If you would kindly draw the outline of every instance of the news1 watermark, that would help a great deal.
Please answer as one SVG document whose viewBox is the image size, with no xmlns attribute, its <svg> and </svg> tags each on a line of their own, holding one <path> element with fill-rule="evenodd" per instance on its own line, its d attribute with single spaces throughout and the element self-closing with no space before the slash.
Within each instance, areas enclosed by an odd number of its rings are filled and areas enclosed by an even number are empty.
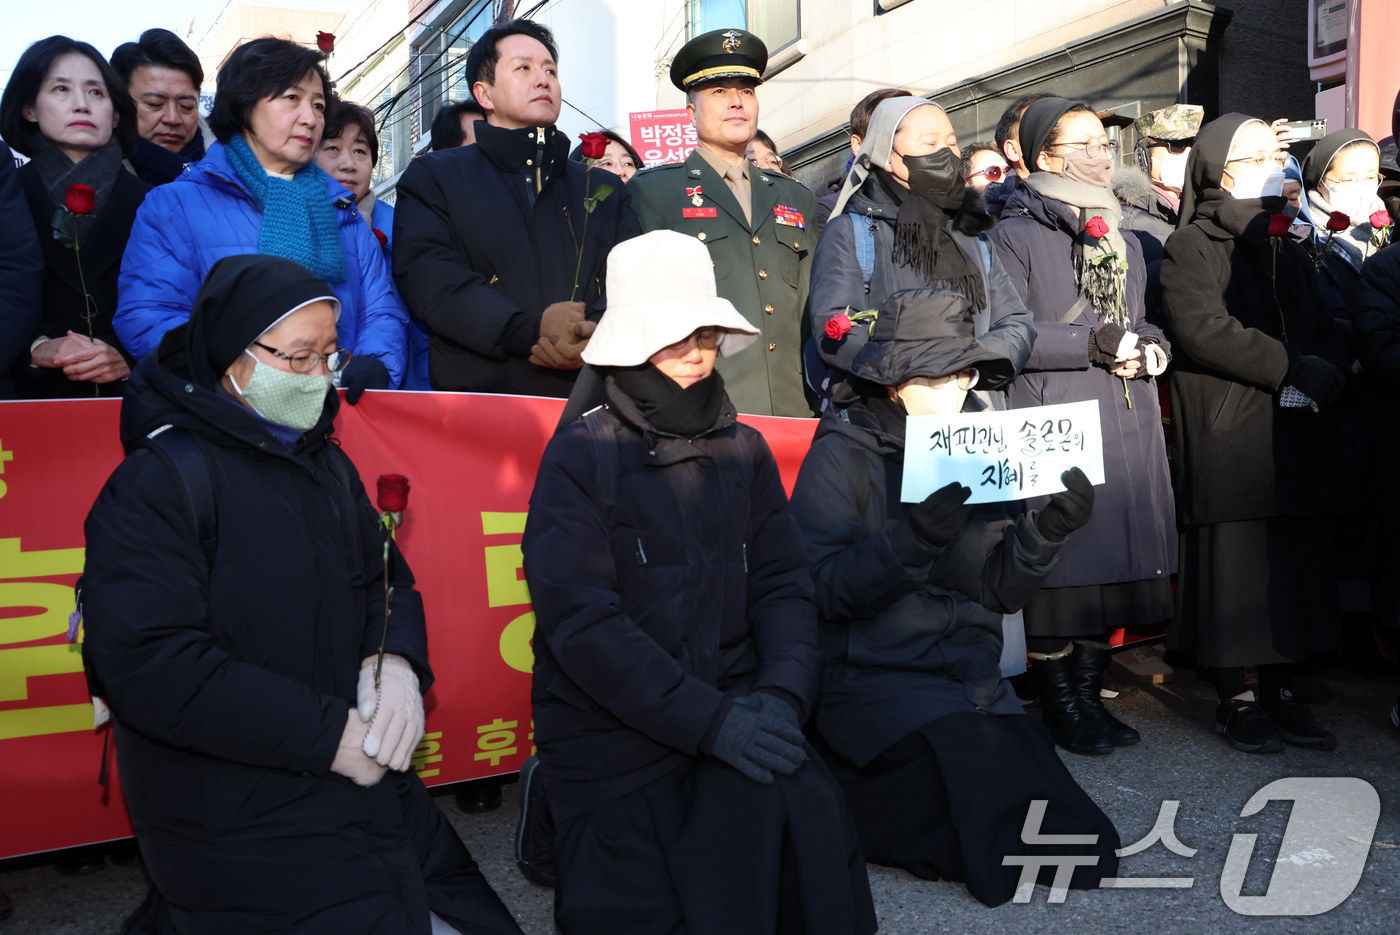
<svg viewBox="0 0 1400 935">
<path fill-rule="evenodd" d="M 1321 914 L 1338 906 L 1350 896 L 1361 879 L 1380 814 L 1380 799 L 1370 783 L 1353 777 L 1298 777 L 1275 780 L 1257 791 L 1242 808 L 1240 818 L 1258 814 L 1270 801 L 1291 800 L 1293 805 L 1265 895 L 1243 896 L 1244 883 L 1257 838 L 1255 834 L 1234 834 L 1219 882 L 1220 895 L 1229 909 L 1247 916 L 1305 916 Z M 1030 903 L 1041 869 L 1055 868 L 1047 903 L 1064 903 L 1076 867 L 1098 865 L 1098 855 L 1004 856 L 1002 865 L 1022 867 L 1013 903 Z M 1154 827 L 1139 841 L 1116 851 L 1118 858 L 1128 858 L 1159 844 L 1180 857 L 1191 858 L 1199 851 L 1180 842 L 1174 827 L 1180 800 L 1163 800 Z M 1021 832 L 1021 842 L 1028 845 L 1094 845 L 1099 835 L 1042 834 L 1041 827 L 1049 801 L 1033 800 Z M 1141 877 L 1119 876 L 1100 880 L 1100 889 L 1193 888 L 1196 877 Z"/>
</svg>

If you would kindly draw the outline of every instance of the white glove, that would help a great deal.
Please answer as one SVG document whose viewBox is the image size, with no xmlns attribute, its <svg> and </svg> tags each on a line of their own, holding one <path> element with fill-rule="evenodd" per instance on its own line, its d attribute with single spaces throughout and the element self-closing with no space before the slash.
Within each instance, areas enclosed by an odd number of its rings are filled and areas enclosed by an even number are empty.
<svg viewBox="0 0 1400 935">
<path fill-rule="evenodd" d="M 363 752 L 363 747 L 370 724 L 360 718 L 357 709 L 349 709 L 347 713 L 347 724 L 340 739 L 335 757 L 331 767 L 331 771 L 347 777 L 360 786 L 371 787 L 381 779 L 386 770 Z"/>
<path fill-rule="evenodd" d="M 385 653 L 379 690 L 375 691 L 374 678 L 377 655 L 368 657 L 362 663 L 357 690 L 359 716 L 371 723 L 363 745 L 363 751 L 380 765 L 396 771 L 408 770 L 412 754 L 423 734 L 425 718 L 419 683 L 410 663 L 401 656 Z"/>
</svg>

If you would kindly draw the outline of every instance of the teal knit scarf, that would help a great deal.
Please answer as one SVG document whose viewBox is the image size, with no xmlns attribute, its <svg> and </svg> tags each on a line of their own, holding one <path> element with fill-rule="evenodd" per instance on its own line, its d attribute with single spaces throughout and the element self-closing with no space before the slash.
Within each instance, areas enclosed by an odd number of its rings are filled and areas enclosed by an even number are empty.
<svg viewBox="0 0 1400 935">
<path fill-rule="evenodd" d="M 329 283 L 344 282 L 348 277 L 343 245 L 340 237 L 337 220 L 328 198 L 327 174 L 314 163 L 299 170 L 290 181 L 269 176 L 241 134 L 235 134 L 225 146 L 231 166 L 263 215 L 258 246 L 259 254 L 284 257 L 298 263 Z"/>
</svg>

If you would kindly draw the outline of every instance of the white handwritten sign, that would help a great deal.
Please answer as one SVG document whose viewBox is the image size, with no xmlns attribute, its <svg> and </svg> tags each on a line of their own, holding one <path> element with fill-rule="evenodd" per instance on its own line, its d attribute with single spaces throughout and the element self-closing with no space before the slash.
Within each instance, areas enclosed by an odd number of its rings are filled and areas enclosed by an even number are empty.
<svg viewBox="0 0 1400 935">
<path fill-rule="evenodd" d="M 1022 409 L 941 416 L 907 416 L 906 451 L 901 500 L 918 503 L 937 490 L 955 481 L 973 490 L 968 503 L 984 503 L 1025 499 L 1064 491 L 1059 475 L 1069 468 L 1078 466 L 1096 486 L 1105 483 L 1099 403 L 1091 401 Z"/>
</svg>

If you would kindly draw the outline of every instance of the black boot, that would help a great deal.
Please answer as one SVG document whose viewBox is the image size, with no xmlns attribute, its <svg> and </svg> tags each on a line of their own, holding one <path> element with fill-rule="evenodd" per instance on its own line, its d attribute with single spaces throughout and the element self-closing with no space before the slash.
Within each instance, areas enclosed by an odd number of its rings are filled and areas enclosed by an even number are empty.
<svg viewBox="0 0 1400 935">
<path fill-rule="evenodd" d="M 502 802 L 501 782 L 499 778 L 492 777 L 468 782 L 458 787 L 454 797 L 459 809 L 468 814 L 485 813 L 499 808 Z"/>
<path fill-rule="evenodd" d="M 1108 743 L 1115 747 L 1137 744 L 1141 739 L 1139 732 L 1115 718 L 1105 707 L 1101 693 L 1105 671 L 1111 659 L 1110 649 L 1075 640 L 1072 657 L 1075 687 L 1079 694 L 1086 717 L 1096 723 Z"/>
<path fill-rule="evenodd" d="M 1030 667 L 1039 688 L 1043 723 L 1049 729 L 1057 744 L 1072 752 L 1083 755 L 1103 755 L 1112 753 L 1113 749 L 1098 723 L 1088 715 L 1074 682 L 1074 657 L 1068 652 L 1049 654 L 1043 658 L 1033 652 L 1034 665 Z"/>
<path fill-rule="evenodd" d="M 518 789 L 520 810 L 515 843 L 515 856 L 518 868 L 526 879 L 539 886 L 552 888 L 558 883 L 554 860 L 554 846 L 556 828 L 538 771 L 539 761 L 535 755 L 527 759 L 520 772 Z"/>
</svg>

